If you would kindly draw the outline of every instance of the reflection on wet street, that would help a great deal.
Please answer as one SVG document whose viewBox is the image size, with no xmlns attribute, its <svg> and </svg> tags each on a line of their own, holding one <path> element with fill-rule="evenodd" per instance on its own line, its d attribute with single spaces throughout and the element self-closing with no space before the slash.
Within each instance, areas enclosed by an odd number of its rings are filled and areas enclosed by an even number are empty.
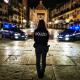
<svg viewBox="0 0 80 80">
<path fill-rule="evenodd" d="M 18 41 L 4 40 L 0 40 L 0 80 L 38 80 L 37 77 L 36 69 L 35 65 L 36 63 L 35 52 L 33 47 L 33 43 L 34 43 L 33 39 L 29 39 L 25 41 Z M 79 77 L 80 71 L 80 43 L 79 41 L 73 42 L 59 42 L 55 39 L 53 40 L 49 40 L 49 43 L 47 43 L 51 46 L 50 47 L 49 51 L 47 55 L 47 65 L 45 75 L 43 79 L 41 80 L 80 80 L 80 75 Z"/>
</svg>

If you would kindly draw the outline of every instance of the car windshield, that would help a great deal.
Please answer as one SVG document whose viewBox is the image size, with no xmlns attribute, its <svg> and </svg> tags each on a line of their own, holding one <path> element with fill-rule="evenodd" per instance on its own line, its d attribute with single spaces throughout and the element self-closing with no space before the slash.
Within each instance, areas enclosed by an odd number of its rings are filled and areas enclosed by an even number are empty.
<svg viewBox="0 0 80 80">
<path fill-rule="evenodd" d="M 75 30 L 67 29 L 65 29 L 64 32 L 67 33 L 71 33 L 75 32 Z"/>
<path fill-rule="evenodd" d="M 14 28 L 10 29 L 11 31 L 18 32 L 23 32 L 18 28 Z"/>
</svg>

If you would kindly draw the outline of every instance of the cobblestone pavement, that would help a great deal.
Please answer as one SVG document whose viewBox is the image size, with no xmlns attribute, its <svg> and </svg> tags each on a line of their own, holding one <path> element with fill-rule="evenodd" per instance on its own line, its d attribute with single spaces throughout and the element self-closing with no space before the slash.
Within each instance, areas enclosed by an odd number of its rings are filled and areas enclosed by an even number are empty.
<svg viewBox="0 0 80 80">
<path fill-rule="evenodd" d="M 35 65 L 35 60 L 36 60 L 35 56 L 35 52 L 33 46 L 32 46 L 34 42 L 32 41 L 34 40 L 28 40 L 26 41 L 9 41 L 9 43 L 6 41 L 1 41 L 0 44 L 1 42 L 0 49 L 0 80 L 39 80 L 41 79 L 38 79 Z M 49 41 L 50 46 L 49 53 L 48 51 L 47 58 L 47 65 L 45 75 L 43 79 L 40 80 L 79 80 L 80 80 L 80 42 L 75 42 L 73 43 L 69 42 L 63 43 L 65 42 L 59 42 L 59 43 L 52 40 Z"/>
</svg>

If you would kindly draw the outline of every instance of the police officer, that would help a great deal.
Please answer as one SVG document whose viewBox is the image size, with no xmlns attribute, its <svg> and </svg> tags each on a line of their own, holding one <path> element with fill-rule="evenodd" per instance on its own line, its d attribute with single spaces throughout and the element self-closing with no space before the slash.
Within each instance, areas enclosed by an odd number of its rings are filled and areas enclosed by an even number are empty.
<svg viewBox="0 0 80 80">
<path fill-rule="evenodd" d="M 39 78 L 43 78 L 46 66 L 46 57 L 49 47 L 48 42 L 49 38 L 49 34 L 47 29 L 46 28 L 44 20 L 39 20 L 39 22 L 37 28 L 34 32 L 34 43 L 35 41 L 34 45 L 36 56 L 36 65 L 37 73 Z"/>
</svg>

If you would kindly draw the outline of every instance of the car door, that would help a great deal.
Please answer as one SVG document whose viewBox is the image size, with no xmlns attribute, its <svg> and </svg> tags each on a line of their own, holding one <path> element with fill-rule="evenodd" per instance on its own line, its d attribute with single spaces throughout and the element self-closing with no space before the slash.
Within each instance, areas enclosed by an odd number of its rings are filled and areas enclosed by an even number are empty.
<svg viewBox="0 0 80 80">
<path fill-rule="evenodd" d="M 76 31 L 75 38 L 78 40 L 80 40 L 80 31 Z"/>
</svg>

